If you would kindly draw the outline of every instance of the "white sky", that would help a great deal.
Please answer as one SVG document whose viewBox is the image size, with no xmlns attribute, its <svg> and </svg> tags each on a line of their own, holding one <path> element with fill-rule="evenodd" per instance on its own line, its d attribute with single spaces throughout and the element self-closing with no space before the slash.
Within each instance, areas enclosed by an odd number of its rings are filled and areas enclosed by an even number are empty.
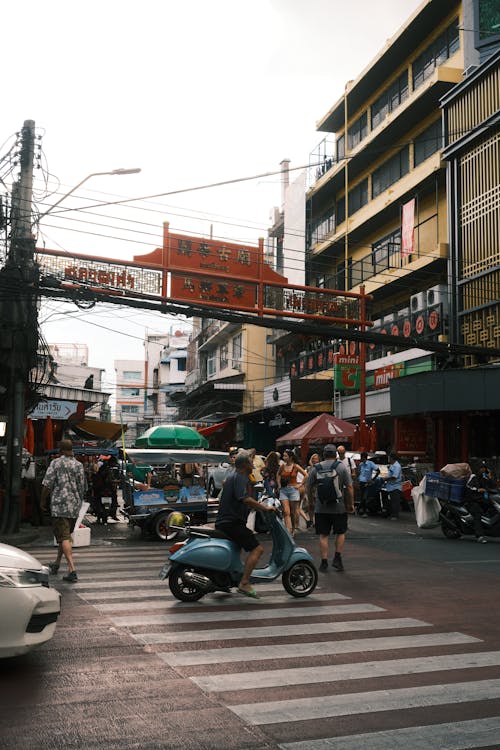
<svg viewBox="0 0 500 750">
<path fill-rule="evenodd" d="M 99 201 L 146 196 L 276 170 L 282 158 L 290 158 L 292 167 L 308 164 L 309 154 L 326 134 L 315 132 L 315 124 L 342 94 L 346 81 L 356 77 L 419 4 L 418 0 L 242 0 L 92 0 L 81 2 L 27 0 L 2 6 L 2 86 L 3 112 L 0 144 L 21 128 L 24 119 L 34 119 L 41 135 L 51 189 L 60 191 L 38 203 L 42 212 L 89 174 L 124 167 L 142 167 L 141 175 L 94 177 L 61 205 L 70 209 Z M 280 179 L 276 176 L 224 188 L 214 188 L 122 207 L 103 208 L 98 216 L 73 210 L 44 220 L 37 246 L 128 259 L 161 245 L 162 221 L 170 221 L 171 231 L 208 234 L 212 223 L 214 235 L 252 243 L 266 234 L 271 207 L 281 203 Z M 157 315 L 100 306 L 86 312 L 61 301 L 44 303 L 40 316 L 47 341 L 87 343 L 90 349 L 89 365 L 106 368 L 105 383 L 113 390 L 113 359 L 143 358 L 144 328 L 157 332 L 180 326 Z M 38 170 L 36 185 L 42 187 L 42 173 Z"/>
</svg>

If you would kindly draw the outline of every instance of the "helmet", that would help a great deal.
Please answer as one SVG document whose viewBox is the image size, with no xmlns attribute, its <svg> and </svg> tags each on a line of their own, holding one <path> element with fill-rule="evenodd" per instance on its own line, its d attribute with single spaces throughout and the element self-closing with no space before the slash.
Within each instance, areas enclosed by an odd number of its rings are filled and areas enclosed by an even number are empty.
<svg viewBox="0 0 500 750">
<path fill-rule="evenodd" d="M 169 515 L 168 520 L 168 526 L 185 526 L 186 518 L 182 512 L 178 511 L 174 511 Z"/>
</svg>

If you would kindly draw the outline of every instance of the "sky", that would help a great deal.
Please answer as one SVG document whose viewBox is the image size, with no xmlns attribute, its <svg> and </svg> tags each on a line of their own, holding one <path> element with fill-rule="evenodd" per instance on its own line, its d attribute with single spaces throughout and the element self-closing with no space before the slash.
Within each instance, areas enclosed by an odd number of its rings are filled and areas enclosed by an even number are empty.
<svg viewBox="0 0 500 750">
<path fill-rule="evenodd" d="M 2 7 L 3 114 L 0 135 L 0 156 L 7 151 L 25 120 L 35 120 L 43 152 L 42 167 L 35 172 L 35 198 L 41 214 L 90 174 L 140 166 L 140 174 L 121 176 L 94 176 L 61 203 L 61 210 L 45 217 L 40 224 L 37 246 L 128 260 L 161 245 L 162 222 L 170 221 L 170 230 L 253 243 L 267 234 L 271 207 L 281 205 L 280 175 L 177 194 L 185 189 L 279 170 L 279 162 L 289 158 L 293 169 L 309 164 L 309 155 L 327 134 L 316 132 L 315 125 L 343 93 L 346 82 L 356 77 L 419 5 L 418 0 L 264 0 L 144 0 L 140 3 L 123 0 L 89 0 L 81 2 L 27 0 Z M 188 327 L 188 323 L 151 313 L 100 305 L 87 312 L 62 301 L 45 301 L 39 313 L 43 332 L 48 343 L 81 343 L 89 345 L 89 365 L 105 369 L 104 390 L 114 391 L 114 359 L 144 359 L 144 332 L 165 332 Z M 83 211 L 83 205 L 171 193 L 171 195 Z"/>
</svg>

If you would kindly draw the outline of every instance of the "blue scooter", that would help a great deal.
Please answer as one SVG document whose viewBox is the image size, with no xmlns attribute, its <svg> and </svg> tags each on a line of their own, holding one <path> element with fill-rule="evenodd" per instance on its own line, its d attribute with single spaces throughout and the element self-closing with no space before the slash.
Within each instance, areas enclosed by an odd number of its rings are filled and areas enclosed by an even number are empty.
<svg viewBox="0 0 500 750">
<path fill-rule="evenodd" d="M 216 529 L 189 526 L 181 529 L 187 536 L 186 542 L 180 542 L 172 548 L 169 560 L 163 567 L 159 577 L 164 580 L 168 578 L 170 591 L 180 601 L 197 601 L 208 593 L 219 591 L 230 593 L 231 588 L 239 585 L 243 570 L 239 547 L 222 532 Z M 293 597 L 305 597 L 314 591 L 318 580 L 318 574 L 312 558 L 306 549 L 297 547 L 292 537 L 277 514 L 265 512 L 265 517 L 268 522 L 272 545 L 271 557 L 266 567 L 254 569 L 251 579 L 251 583 L 262 583 L 274 580 L 281 575 L 284 588 Z M 278 500 L 267 500 L 273 504 L 279 504 Z"/>
</svg>

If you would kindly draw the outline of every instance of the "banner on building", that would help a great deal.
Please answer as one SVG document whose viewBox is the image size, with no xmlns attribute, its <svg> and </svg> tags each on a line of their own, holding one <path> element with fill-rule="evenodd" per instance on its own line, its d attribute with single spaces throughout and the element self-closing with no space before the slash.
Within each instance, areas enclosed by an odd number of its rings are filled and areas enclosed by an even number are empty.
<svg viewBox="0 0 500 750">
<path fill-rule="evenodd" d="M 374 380 L 373 385 L 375 389 L 387 388 L 391 379 L 398 378 L 405 374 L 405 363 L 398 363 L 396 364 L 391 364 L 381 368 L 375 369 L 373 374 Z"/>
<path fill-rule="evenodd" d="M 401 256 L 406 257 L 414 253 L 414 225 L 415 203 L 415 199 L 412 199 L 402 206 L 402 235 Z"/>
</svg>

